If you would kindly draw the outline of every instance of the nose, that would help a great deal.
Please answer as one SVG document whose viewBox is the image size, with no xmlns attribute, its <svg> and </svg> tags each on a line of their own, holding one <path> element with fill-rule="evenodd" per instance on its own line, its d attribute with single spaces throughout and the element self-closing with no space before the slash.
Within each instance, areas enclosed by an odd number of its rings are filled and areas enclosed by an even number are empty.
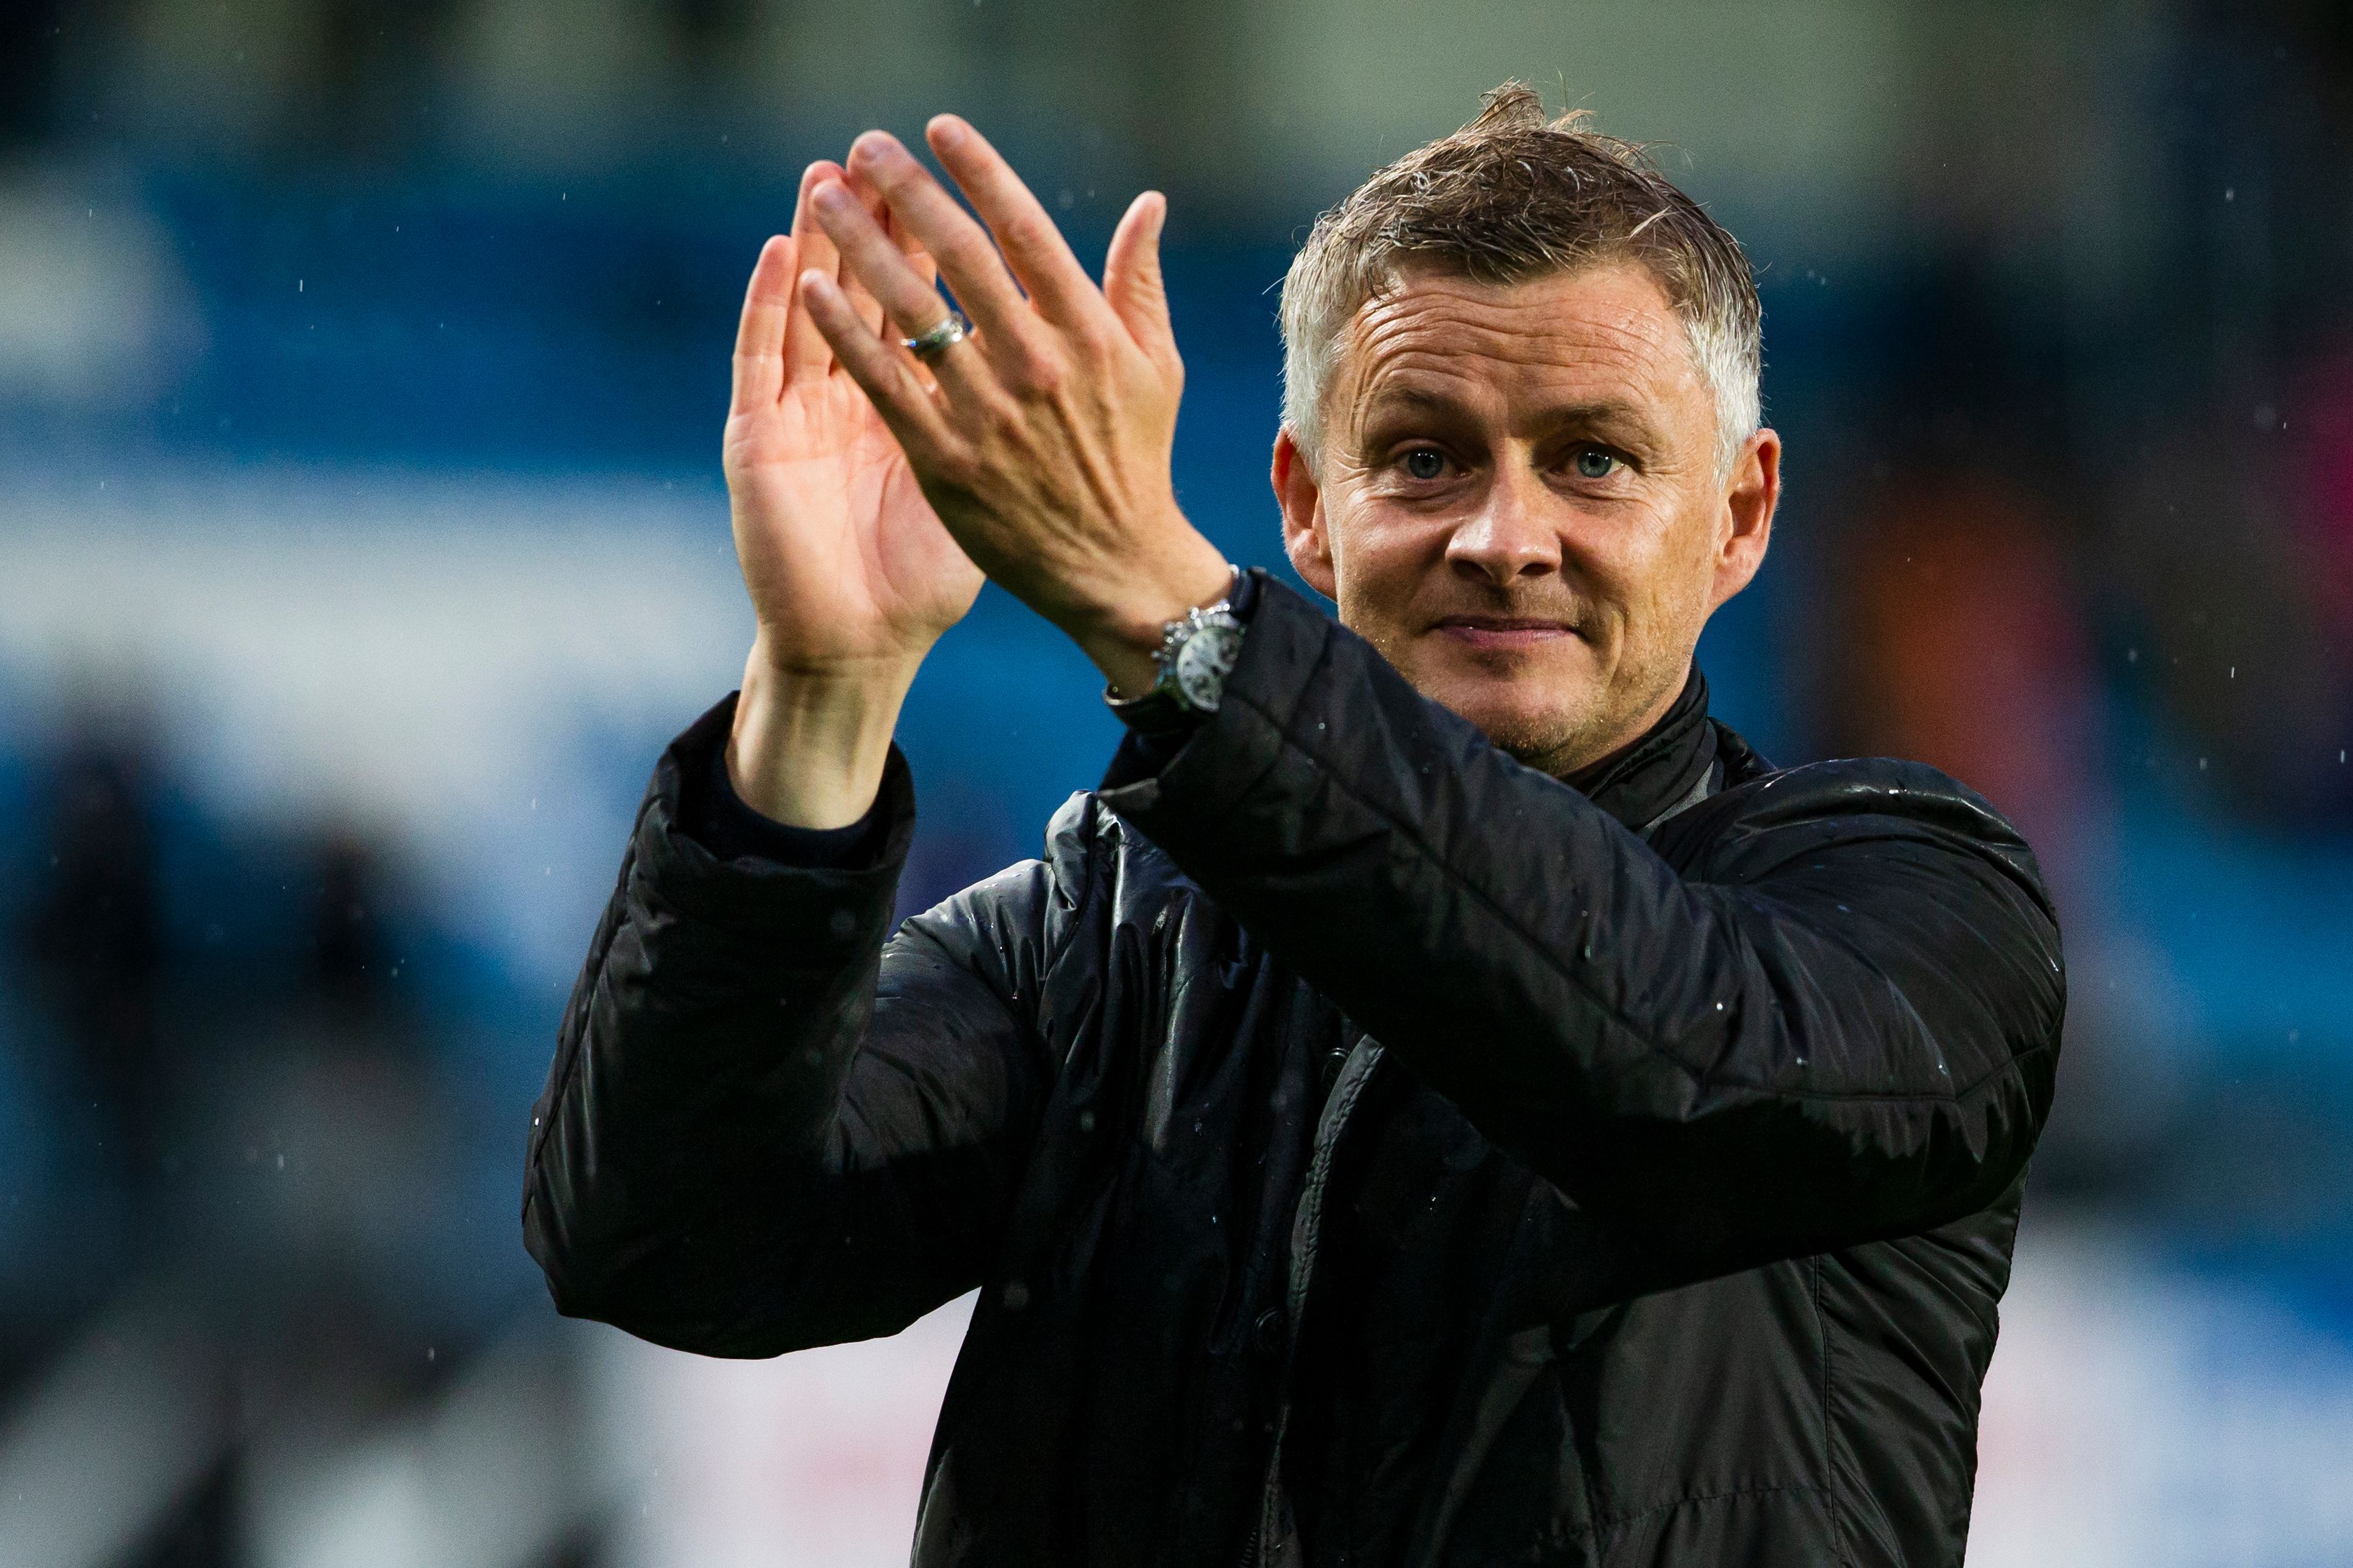
<svg viewBox="0 0 2353 1568">
<path fill-rule="evenodd" d="M 1559 571 L 1562 560 L 1560 537 L 1546 515 L 1546 500 L 1555 499 L 1535 476 L 1506 464 L 1488 488 L 1479 510 L 1458 527 L 1449 540 L 1445 556 L 1456 572 L 1505 589 Z"/>
</svg>

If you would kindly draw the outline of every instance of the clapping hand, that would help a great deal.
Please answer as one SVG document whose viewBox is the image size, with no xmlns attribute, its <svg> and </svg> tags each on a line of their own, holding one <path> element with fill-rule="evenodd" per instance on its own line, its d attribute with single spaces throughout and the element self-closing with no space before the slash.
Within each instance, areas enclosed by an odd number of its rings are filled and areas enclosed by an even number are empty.
<svg viewBox="0 0 2353 1568">
<path fill-rule="evenodd" d="M 739 795 L 767 816 L 803 826 L 829 827 L 857 820 L 875 796 L 900 704 L 925 652 L 976 599 L 983 576 L 941 523 L 894 437 L 794 295 L 796 278 L 826 277 L 832 290 L 827 300 L 870 333 L 881 312 L 854 274 L 840 272 L 837 249 L 810 213 L 812 190 L 836 189 L 856 205 L 912 279 L 929 277 L 929 261 L 898 232 L 876 194 L 836 163 L 817 163 L 805 174 L 791 235 L 769 239 L 750 279 L 739 330 L 723 452 L 737 551 L 759 625 L 729 746 L 729 768 Z"/>
<path fill-rule="evenodd" d="M 930 122 L 927 142 L 987 226 L 976 222 L 902 143 L 881 131 L 859 137 L 843 169 L 814 168 L 803 197 L 841 259 L 839 268 L 804 262 L 794 298 L 888 430 L 945 531 L 987 574 L 1071 636 L 1123 693 L 1149 688 L 1162 624 L 1227 592 L 1231 572 L 1222 554 L 1181 515 L 1169 467 L 1183 377 L 1163 289 L 1157 247 L 1166 205 L 1156 192 L 1139 195 L 1116 227 L 1098 289 L 1041 205 L 999 154 L 964 121 L 944 114 Z M 930 273 L 933 260 L 977 331 L 920 357 L 901 343 L 938 329 L 950 316 Z"/>
</svg>

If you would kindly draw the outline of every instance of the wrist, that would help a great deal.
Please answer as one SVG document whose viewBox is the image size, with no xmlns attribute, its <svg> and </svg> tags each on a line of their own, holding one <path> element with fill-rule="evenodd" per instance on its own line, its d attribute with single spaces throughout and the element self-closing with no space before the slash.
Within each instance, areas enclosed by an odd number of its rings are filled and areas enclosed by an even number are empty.
<svg viewBox="0 0 2353 1568">
<path fill-rule="evenodd" d="M 1117 597 L 1106 603 L 1071 634 L 1118 695 L 1131 699 L 1148 690 L 1159 678 L 1158 660 L 1167 624 L 1227 598 L 1233 590 L 1238 571 L 1212 543 L 1185 525 L 1194 545 L 1165 572 L 1124 579 Z"/>
<path fill-rule="evenodd" d="M 783 667 L 770 658 L 765 645 L 756 643 L 747 665 L 725 755 L 730 782 L 742 802 L 763 816 L 789 826 L 823 829 L 849 826 L 866 815 L 877 795 L 898 717 L 916 661 L 883 661 L 825 669 Z"/>
</svg>

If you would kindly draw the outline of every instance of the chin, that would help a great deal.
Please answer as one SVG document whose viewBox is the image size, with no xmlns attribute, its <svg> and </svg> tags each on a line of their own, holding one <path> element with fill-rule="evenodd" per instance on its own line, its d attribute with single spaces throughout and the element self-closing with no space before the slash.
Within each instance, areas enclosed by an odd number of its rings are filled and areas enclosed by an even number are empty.
<svg viewBox="0 0 2353 1568">
<path fill-rule="evenodd" d="M 1589 717 L 1580 710 L 1561 704 L 1556 690 L 1535 693 L 1498 681 L 1464 680 L 1459 678 L 1423 688 L 1425 693 L 1477 726 L 1498 747 L 1523 762 L 1539 767 L 1572 745 L 1589 724 Z"/>
</svg>

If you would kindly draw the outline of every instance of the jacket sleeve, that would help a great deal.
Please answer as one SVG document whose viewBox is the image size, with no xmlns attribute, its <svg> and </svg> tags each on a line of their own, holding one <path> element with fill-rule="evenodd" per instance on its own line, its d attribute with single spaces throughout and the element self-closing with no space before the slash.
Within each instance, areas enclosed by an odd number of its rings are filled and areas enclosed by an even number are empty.
<svg viewBox="0 0 2353 1568">
<path fill-rule="evenodd" d="M 1419 693 L 1368 645 L 1280 585 L 1269 584 L 1219 710 L 1155 777 L 1103 792 L 1104 803 L 1135 824 L 1238 920 L 1462 1111 L 1486 1138 L 1555 1184 L 1590 1230 L 1597 1279 L 1584 1295 L 1623 1293 L 1934 1226 L 1989 1205 L 2021 1173 L 2049 1107 L 2063 993 L 2057 928 L 2025 847 L 1991 809 L 1935 771 L 1907 764 L 1831 765 L 1775 776 L 1693 810 L 1722 809 L 1703 874 L 1687 878 L 1573 788 L 1515 762 L 1461 718 Z"/>
<path fill-rule="evenodd" d="M 987 1277 L 1049 1078 L 1032 1013 L 1052 877 L 1039 861 L 1018 865 L 887 933 L 914 812 L 906 763 L 894 747 L 881 789 L 888 826 L 871 866 L 809 869 L 752 858 L 723 862 L 678 827 L 682 781 L 727 731 L 733 700 L 706 716 L 664 755 L 640 810 L 620 875 L 566 1010 L 547 1088 L 533 1113 L 523 1209 L 525 1240 L 565 1314 L 599 1319 L 664 1345 L 711 1354 L 753 1356 L 892 1332 Z"/>
</svg>

